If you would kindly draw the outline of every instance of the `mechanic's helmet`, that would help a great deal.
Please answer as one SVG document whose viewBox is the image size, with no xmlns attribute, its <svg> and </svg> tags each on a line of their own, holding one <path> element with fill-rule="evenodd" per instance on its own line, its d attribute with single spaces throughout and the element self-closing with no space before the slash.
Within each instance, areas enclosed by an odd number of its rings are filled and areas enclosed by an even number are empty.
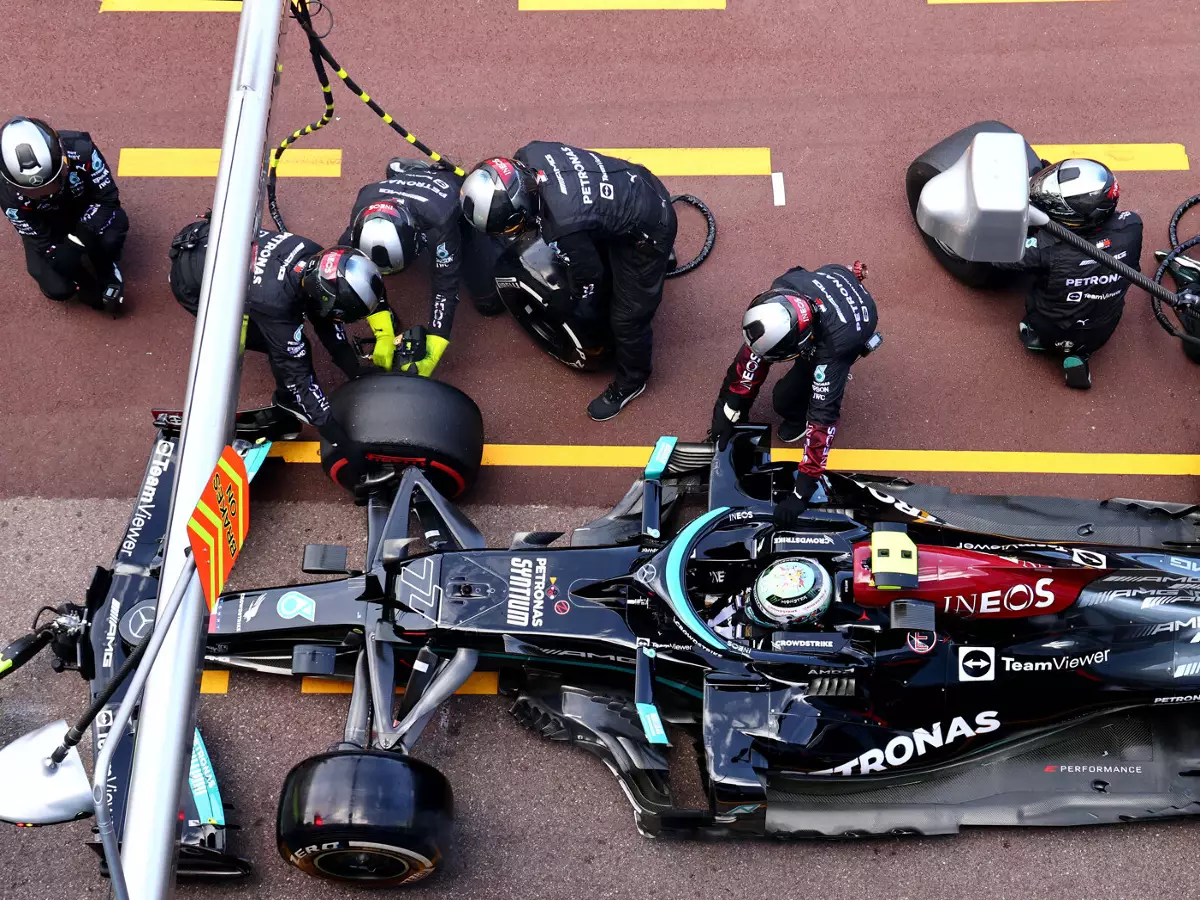
<svg viewBox="0 0 1200 900">
<path fill-rule="evenodd" d="M 360 249 L 338 246 L 315 254 L 306 262 L 301 279 L 301 289 L 317 315 L 334 318 L 346 322 L 357 321 L 375 312 L 386 297 L 380 269 Z"/>
<path fill-rule="evenodd" d="M 752 620 L 768 627 L 790 626 L 815 622 L 828 609 L 832 596 L 831 579 L 826 570 L 814 559 L 793 557 L 778 560 L 768 565 L 759 575 L 754 584 L 748 609 Z"/>
<path fill-rule="evenodd" d="M 742 330 L 745 342 L 755 355 L 769 362 L 778 362 L 796 358 L 813 335 L 813 310 L 808 299 L 795 293 L 780 289 L 771 289 L 757 296 L 743 315 Z"/>
<path fill-rule="evenodd" d="M 385 200 L 369 205 L 356 216 L 352 228 L 352 243 L 372 260 L 384 275 L 393 274 L 401 271 L 415 258 L 419 249 L 419 234 L 411 212 L 403 202 L 396 200 Z"/>
<path fill-rule="evenodd" d="M 1069 159 L 1049 166 L 1036 173 L 1030 180 L 1030 201 L 1053 219 L 1066 226 L 1077 228 L 1100 225 L 1118 208 L 1119 186 L 1113 172 L 1102 163 L 1088 159 Z"/>
<path fill-rule="evenodd" d="M 66 169 L 62 147 L 58 133 L 43 121 L 24 117 L 15 117 L 0 128 L 0 173 L 6 182 L 28 197 L 39 198 L 54 194 L 62 187 Z"/>
<path fill-rule="evenodd" d="M 512 159 L 496 157 L 481 162 L 467 176 L 460 190 L 460 203 L 465 217 L 477 230 L 493 236 L 512 233 L 531 226 L 537 213 L 536 175 L 526 166 Z"/>
</svg>

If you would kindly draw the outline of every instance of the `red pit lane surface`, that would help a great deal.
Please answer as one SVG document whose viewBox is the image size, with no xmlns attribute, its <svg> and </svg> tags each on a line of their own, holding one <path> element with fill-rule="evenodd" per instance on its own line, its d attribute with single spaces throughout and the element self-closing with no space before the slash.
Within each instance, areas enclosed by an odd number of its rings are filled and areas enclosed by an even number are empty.
<svg viewBox="0 0 1200 900">
<path fill-rule="evenodd" d="M 365 89 L 420 138 L 464 165 L 541 137 L 600 147 L 771 147 L 772 168 L 785 174 L 787 206 L 774 207 L 769 177 L 664 178 L 671 190 L 699 194 L 715 212 L 721 233 L 709 263 L 668 287 L 656 325 L 656 373 L 647 394 L 609 424 L 590 423 L 583 410 L 607 379 L 571 373 L 537 352 L 509 319 L 482 320 L 465 301 L 439 376 L 467 390 L 481 405 L 491 442 L 649 445 L 662 432 L 697 440 L 707 428 L 714 391 L 738 344 L 737 322 L 747 301 L 790 265 L 866 259 L 887 343 L 854 369 L 839 447 L 1196 453 L 1197 370 L 1151 318 L 1144 293 L 1131 289 L 1124 324 L 1094 363 L 1095 389 L 1070 393 L 1050 364 L 1024 353 L 1016 338 L 1019 296 L 973 292 L 954 283 L 922 248 L 902 191 L 906 165 L 936 140 L 977 119 L 1003 119 L 1036 143 L 1181 142 L 1194 154 L 1200 129 L 1185 100 L 1200 71 L 1194 1 L 1167 0 L 931 6 L 922 1 L 821 3 L 811 0 L 730 0 L 724 12 L 518 13 L 516 0 L 452 1 L 426 8 L 341 0 L 330 47 Z M 586 885 L 591 897 L 709 898 L 753 894 L 899 897 L 1191 897 L 1192 825 L 1065 832 L 987 832 L 945 841 L 723 848 L 648 843 L 637 837 L 617 786 L 595 761 L 517 730 L 489 697 L 455 700 L 431 737 L 459 794 L 459 861 L 414 896 L 561 897 Z M 121 321 L 43 298 L 25 274 L 19 240 L 0 237 L 0 265 L 8 275 L 0 316 L 6 341 L 0 360 L 0 494 L 6 497 L 131 497 L 150 448 L 149 408 L 181 403 L 194 321 L 171 300 L 166 279 L 170 236 L 212 202 L 212 179 L 118 179 L 133 224 L 124 262 L 131 312 Z M 237 22 L 234 14 L 99 13 L 96 0 L 12 0 L 5 9 L 9 63 L 0 74 L 8 114 L 40 115 L 62 128 L 88 129 L 115 167 L 121 147 L 219 147 Z M 246 829 L 243 846 L 260 871 L 251 885 L 188 888 L 180 896 L 345 897 L 349 892 L 304 878 L 275 857 L 271 842 L 274 797 L 286 766 L 326 745 L 341 726 L 345 697 L 301 698 L 294 685 L 252 678 L 204 706 L 217 769 Z M 107 561 L 125 511 L 109 509 L 110 529 L 81 540 L 72 510 L 56 530 L 42 505 L 12 500 L 1 558 L 13 579 L 5 635 L 27 622 L 37 604 L 80 595 L 91 565 Z M 341 179 L 281 179 L 280 201 L 292 229 L 324 242 L 336 239 L 357 189 L 407 148 L 337 83 L 338 121 L 298 146 L 344 148 Z M 30 900 L 103 894 L 83 822 L 67 831 L 0 831 L 3 894 Z M 633 475 L 621 470 L 485 469 L 477 501 L 609 504 Z M 1198 500 L 1196 479 L 933 474 L 919 477 L 965 490 Z M 353 523 L 333 532 L 328 521 L 358 516 L 313 465 L 264 472 L 265 498 L 331 501 L 287 520 L 290 559 L 306 539 L 354 540 Z M 1119 172 L 1124 202 L 1146 219 L 1145 270 L 1177 203 L 1197 190 L 1195 172 Z M 81 685 L 37 671 L 3 690 L 6 740 L 82 703 Z M 322 102 L 296 26 L 283 38 L 284 73 L 272 120 L 273 141 L 319 116 Z M 392 280 L 393 304 L 408 325 L 426 314 L 427 296 L 419 279 Z M 265 360 L 251 356 L 244 367 L 243 406 L 264 402 L 271 388 Z M 79 562 L 69 584 L 37 555 Z M 327 388 L 338 379 L 322 359 Z"/>
<path fill-rule="evenodd" d="M 838 443 L 842 447 L 1193 452 L 1197 371 L 1151 319 L 1145 294 L 1133 288 L 1121 330 L 1094 362 L 1095 388 L 1085 395 L 1068 391 L 1050 362 L 1027 355 L 1016 341 L 1017 295 L 973 293 L 951 281 L 922 248 L 905 205 L 902 183 L 906 163 L 934 141 L 974 119 L 999 117 L 1038 142 L 1175 142 L 1200 147 L 1200 126 L 1166 106 L 1166 90 L 1196 74 L 1191 6 L 1180 1 L 930 6 L 910 0 L 887 7 L 732 2 L 724 12 L 518 13 L 514 4 L 445 4 L 400 42 L 393 12 L 341 3 L 330 45 L 358 82 L 417 135 L 464 165 L 540 136 L 594 146 L 770 146 L 773 168 L 784 173 L 789 204 L 775 208 L 766 176 L 666 178 L 671 190 L 696 192 L 712 206 L 721 228 L 716 250 L 702 269 L 669 285 L 656 325 L 656 371 L 648 393 L 611 423 L 591 423 L 582 410 L 608 379 L 574 374 L 538 353 L 509 319 L 483 320 L 465 302 L 439 376 L 467 390 L 481 405 L 491 442 L 648 444 L 662 432 L 697 439 L 705 432 L 713 393 L 738 342 L 737 321 L 747 300 L 789 265 L 866 259 L 886 341 L 883 351 L 856 367 Z M 0 263 L 12 274 L 4 311 L 9 339 L 0 370 L 9 392 L 0 414 L 1 492 L 6 495 L 123 496 L 132 490 L 144 461 L 150 405 L 176 405 L 182 396 L 193 321 L 171 301 L 166 282 L 168 241 L 177 228 L 211 204 L 212 179 L 126 178 L 119 181 L 133 223 L 125 264 L 131 314 L 115 322 L 73 303 L 55 307 L 26 278 L 16 237 L 0 239 Z M 1 81 L 13 112 L 37 113 L 62 126 L 89 129 L 115 166 L 121 147 L 219 146 L 237 16 L 217 13 L 96 13 L 85 5 L 20 1 L 11 9 L 16 38 L 46 62 L 32 79 L 10 69 Z M 341 85 L 334 84 L 340 120 L 298 146 L 345 148 L 341 179 L 282 179 L 279 194 L 290 228 L 324 242 L 335 240 L 358 185 L 376 176 L 387 157 L 410 150 Z M 491 471 L 484 477 L 484 499 L 604 502 L 627 480 L 627 472 Z M 1195 499 L 1195 480 L 937 476 L 953 487 Z M 1196 188 L 1190 172 L 1121 172 L 1123 199 L 1147 221 L 1144 269 L 1175 205 Z M 295 24 L 283 40 L 284 79 L 271 124 L 277 137 L 317 117 L 322 102 Z M 414 275 L 392 280 L 393 304 L 407 324 L 426 315 L 425 285 Z M 248 358 L 242 405 L 263 401 L 270 387 L 264 359 Z M 333 497 L 308 467 L 288 474 L 286 494 Z M 339 378 L 324 365 L 328 388 Z"/>
</svg>

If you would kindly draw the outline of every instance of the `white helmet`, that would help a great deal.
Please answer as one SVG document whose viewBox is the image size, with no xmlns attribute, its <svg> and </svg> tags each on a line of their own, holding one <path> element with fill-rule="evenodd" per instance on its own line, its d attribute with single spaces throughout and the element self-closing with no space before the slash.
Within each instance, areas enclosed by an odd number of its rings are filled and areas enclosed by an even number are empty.
<svg viewBox="0 0 1200 900">
<path fill-rule="evenodd" d="M 768 565 L 759 575 L 754 584 L 749 610 L 752 619 L 769 627 L 787 626 L 815 622 L 828 608 L 832 598 L 832 582 L 826 569 L 813 559 L 792 557 L 778 560 Z"/>
<path fill-rule="evenodd" d="M 56 131 L 43 121 L 24 117 L 16 117 L 0 128 L 0 176 L 24 195 L 35 198 L 49 196 L 61 189 L 65 173 L 64 156 L 59 136 Z"/>
</svg>

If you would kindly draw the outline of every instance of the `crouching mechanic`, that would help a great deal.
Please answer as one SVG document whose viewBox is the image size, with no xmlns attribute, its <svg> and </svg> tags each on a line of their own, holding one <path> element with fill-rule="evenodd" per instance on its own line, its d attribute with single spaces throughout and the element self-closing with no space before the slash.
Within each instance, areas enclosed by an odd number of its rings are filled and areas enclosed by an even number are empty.
<svg viewBox="0 0 1200 900">
<path fill-rule="evenodd" d="M 1079 389 L 1091 388 L 1089 357 L 1109 340 L 1119 324 L 1130 282 L 1056 237 L 1040 230 L 1027 239 L 1022 261 L 1001 267 L 1029 272 L 1034 276 L 1027 298 L 1025 315 L 1018 327 L 1023 346 L 1032 351 L 1050 350 L 1062 355 L 1066 385 Z M 1116 212 L 1120 189 L 1111 169 L 1099 162 L 1086 159 L 1071 159 L 1044 168 L 1030 179 L 1030 201 L 1050 217 L 1140 272 L 1143 223 L 1135 211 Z"/>
<path fill-rule="evenodd" d="M 377 266 L 358 250 L 344 246 L 322 250 L 316 243 L 290 233 L 262 232 L 254 248 L 252 280 L 246 298 L 247 323 L 255 342 L 265 349 L 276 383 L 274 402 L 300 420 L 314 426 L 335 452 L 325 460 L 331 478 L 351 489 L 367 471 L 367 460 L 332 414 L 314 370 L 309 342 L 303 330 L 306 316 L 336 364 L 351 380 L 361 374 L 358 359 L 341 326 L 386 311 L 383 281 Z"/>
<path fill-rule="evenodd" d="M 358 247 L 387 275 L 402 272 L 428 247 L 431 265 L 430 279 L 432 292 L 428 327 L 411 329 L 405 336 L 406 343 L 425 348 L 415 361 L 401 366 L 406 372 L 413 368 L 422 376 L 431 375 L 447 349 L 458 301 L 463 252 L 462 222 L 458 200 L 462 179 L 449 170 L 434 167 L 420 160 L 393 159 L 388 166 L 386 180 L 364 186 L 358 193 L 351 214 L 351 222 L 338 243 Z M 374 364 L 389 370 L 392 365 L 395 344 L 394 335 L 376 328 Z"/>
<path fill-rule="evenodd" d="M 566 266 L 573 314 L 585 324 L 609 321 L 615 342 L 616 378 L 588 407 L 588 415 L 595 421 L 608 420 L 644 391 L 652 368 L 652 319 L 662 299 L 664 281 L 677 231 L 677 220 L 666 187 L 645 167 L 583 149 L 552 142 L 533 142 L 519 149 L 513 158 L 492 158 L 481 163 L 466 177 L 461 192 L 462 213 L 475 228 L 491 236 L 511 235 L 535 227 Z M 601 296 L 607 270 L 611 277 L 611 296 Z"/>
<path fill-rule="evenodd" d="M 79 292 L 87 304 L 117 316 L 122 310 L 124 294 L 122 277 L 118 265 L 130 222 L 121 206 L 118 190 L 106 161 L 86 132 L 57 131 L 41 120 L 17 116 L 0 128 L 0 198 L 5 214 L 24 243 L 27 268 L 45 296 L 61 303 Z"/>
<path fill-rule="evenodd" d="M 775 521 L 781 528 L 793 527 L 806 510 L 822 476 L 840 417 L 843 396 L 853 362 L 878 347 L 876 303 L 861 283 L 867 273 L 864 265 L 856 261 L 852 269 L 839 265 L 824 265 L 812 273 L 797 266 L 775 279 L 770 289 L 754 298 L 742 319 L 744 345 L 728 370 L 714 408 L 710 439 L 723 445 L 729 441 L 736 424 L 745 422 L 772 363 L 796 359 L 790 371 L 776 384 L 772 404 L 783 420 L 776 434 L 786 443 L 804 438 L 804 450 L 792 493 L 775 508 Z"/>
</svg>

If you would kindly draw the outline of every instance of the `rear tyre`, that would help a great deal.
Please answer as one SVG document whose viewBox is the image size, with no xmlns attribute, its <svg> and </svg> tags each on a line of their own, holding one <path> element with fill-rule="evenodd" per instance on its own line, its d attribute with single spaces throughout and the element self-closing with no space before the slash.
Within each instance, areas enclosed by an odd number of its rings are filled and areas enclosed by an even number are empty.
<svg viewBox="0 0 1200 900">
<path fill-rule="evenodd" d="M 907 169 L 905 186 L 911 213 L 915 224 L 917 207 L 922 189 L 929 180 L 947 169 L 961 157 L 974 137 L 980 133 L 1015 133 L 1014 129 L 997 121 L 986 121 L 969 126 L 944 139 L 917 158 Z M 935 239 L 917 228 L 926 246 L 943 267 L 956 279 L 971 287 L 987 287 L 1004 280 L 1008 274 L 988 263 L 964 260 Z M 1041 168 L 1040 160 L 1027 143 L 1027 155 L 1031 174 Z"/>
<path fill-rule="evenodd" d="M 438 491 L 451 498 L 459 497 L 476 479 L 482 459 L 483 445 L 483 426 L 481 413 L 472 399 L 455 387 L 430 378 L 400 375 L 370 374 L 347 383 L 329 396 L 332 412 L 349 437 L 371 461 L 400 467 L 415 466 L 421 469 Z M 329 444 L 321 440 L 322 465 L 327 474 L 337 456 L 331 456 Z"/>
<path fill-rule="evenodd" d="M 277 844 L 281 857 L 307 874 L 363 886 L 392 887 L 410 884 L 430 876 L 441 866 L 449 839 L 453 808 L 452 790 L 444 776 L 433 767 L 418 760 L 392 753 L 354 750 L 334 752 L 307 758 L 290 771 L 283 785 L 277 817 Z"/>
</svg>

